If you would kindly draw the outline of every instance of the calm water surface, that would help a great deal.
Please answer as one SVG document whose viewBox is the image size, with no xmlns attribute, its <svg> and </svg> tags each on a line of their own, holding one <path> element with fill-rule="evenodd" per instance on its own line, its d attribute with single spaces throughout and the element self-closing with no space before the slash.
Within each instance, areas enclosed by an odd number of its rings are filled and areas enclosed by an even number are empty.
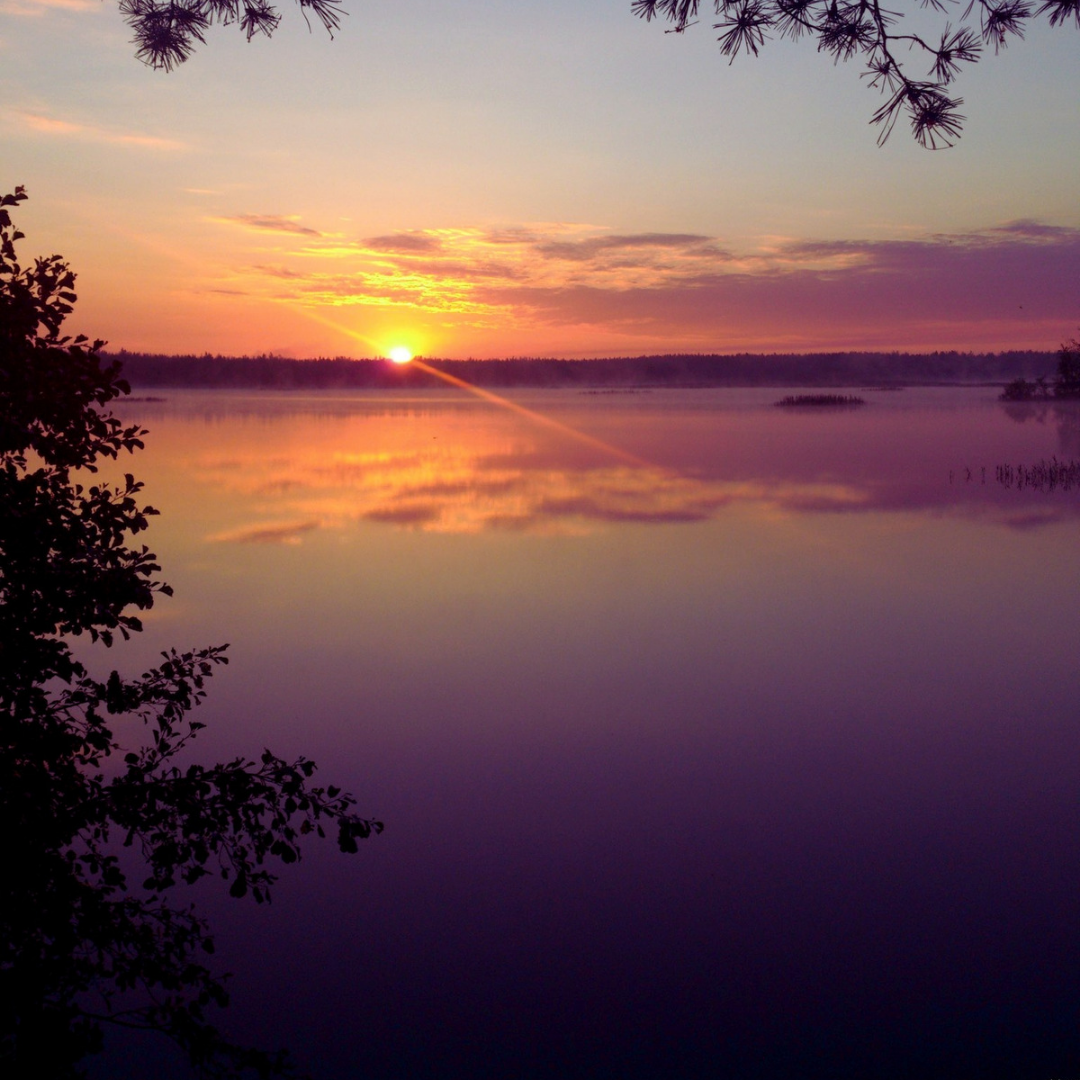
<svg viewBox="0 0 1080 1080">
<path fill-rule="evenodd" d="M 1080 492 L 1004 489 L 994 467 L 1080 455 L 1080 412 L 1002 409 L 990 388 L 865 392 L 861 411 L 794 413 L 771 407 L 779 391 L 516 394 L 512 409 L 457 395 L 395 396 L 178 394 L 124 407 L 153 432 L 134 468 L 162 513 L 149 534 L 177 594 L 112 661 L 136 671 L 165 647 L 231 642 L 232 664 L 213 680 L 199 756 L 305 752 L 388 828 L 352 859 L 310 844 L 301 866 L 287 869 L 269 910 L 198 892 L 219 931 L 219 957 L 236 975 L 225 1025 L 237 1038 L 289 1047 L 320 1078 L 836 1078 L 840 1080 L 1076 1080 L 1080 1075 Z M 174 1075 L 136 1046 L 108 1075 Z"/>
</svg>

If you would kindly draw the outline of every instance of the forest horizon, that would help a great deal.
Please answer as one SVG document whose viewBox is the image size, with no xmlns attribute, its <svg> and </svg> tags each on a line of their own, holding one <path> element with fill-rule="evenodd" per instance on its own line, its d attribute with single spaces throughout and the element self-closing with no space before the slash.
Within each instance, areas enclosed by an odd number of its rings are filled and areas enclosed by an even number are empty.
<svg viewBox="0 0 1080 1080">
<path fill-rule="evenodd" d="M 513 388 L 644 389 L 743 386 L 810 386 L 994 384 L 1049 377 L 1054 367 L 1056 354 L 1048 351 L 1016 350 L 997 353 L 936 352 L 932 353 L 872 352 L 697 354 L 666 354 L 577 359 L 541 357 L 511 357 L 500 359 L 417 357 L 417 363 L 395 363 L 386 358 L 316 357 L 305 359 L 277 356 L 154 355 L 122 351 L 105 354 L 121 363 L 124 375 L 135 389 L 161 388 L 272 389 L 414 389 L 446 386 L 446 376 L 468 385 Z"/>
</svg>

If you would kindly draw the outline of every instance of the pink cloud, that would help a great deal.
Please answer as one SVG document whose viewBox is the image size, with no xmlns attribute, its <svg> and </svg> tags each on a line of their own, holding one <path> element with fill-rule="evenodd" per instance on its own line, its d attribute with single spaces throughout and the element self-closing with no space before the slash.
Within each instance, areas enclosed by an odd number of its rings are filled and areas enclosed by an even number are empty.
<svg viewBox="0 0 1080 1080">
<path fill-rule="evenodd" d="M 442 246 L 441 242 L 437 237 L 420 232 L 402 233 L 368 238 L 363 243 L 366 248 L 374 251 L 399 254 L 422 254 L 436 252 L 440 250 Z"/>
<path fill-rule="evenodd" d="M 694 234 L 643 233 L 627 235 L 603 235 L 580 240 L 547 241 L 536 245 L 536 250 L 545 257 L 576 261 L 592 260 L 600 254 L 615 251 L 624 253 L 652 249 L 657 249 L 681 253 L 686 252 L 724 259 L 731 257 L 714 245 L 713 238 Z"/>
<path fill-rule="evenodd" d="M 94 0 L 8 0 L 0 5 L 0 10 L 6 14 L 20 16 L 40 16 L 50 9 L 58 9 L 76 12 L 90 11 L 100 7 Z"/>
<path fill-rule="evenodd" d="M 550 324 L 617 327 L 629 335 L 655 337 L 670 334 L 673 341 L 706 340 L 719 347 L 729 340 L 831 342 L 836 346 L 923 347 L 975 345 L 987 339 L 1006 347 L 1013 341 L 1054 343 L 1080 321 L 1080 229 L 1024 224 L 981 233 L 906 241 L 806 241 L 787 244 L 757 269 L 728 271 L 718 266 L 696 275 L 673 275 L 671 281 L 623 289 L 574 284 L 564 287 L 477 287 L 475 298 L 493 304 L 512 302 L 530 309 L 537 320 Z"/>
<path fill-rule="evenodd" d="M 263 215 L 250 213 L 225 217 L 218 220 L 256 230 L 278 232 L 316 238 L 322 237 L 322 233 L 315 229 L 302 225 L 293 217 L 278 215 Z"/>
<path fill-rule="evenodd" d="M 184 144 L 176 140 L 139 133 L 111 131 L 94 125 L 82 124 L 39 114 L 24 112 L 19 115 L 25 125 L 35 131 L 49 135 L 78 138 L 85 140 L 140 147 L 161 150 L 178 150 L 185 149 Z"/>
<path fill-rule="evenodd" d="M 890 240 L 783 240 L 751 252 L 732 253 L 715 237 L 677 233 L 616 234 L 587 225 L 542 224 L 492 230 L 469 228 L 401 232 L 344 245 L 288 217 L 247 215 L 229 218 L 230 223 L 302 237 L 303 269 L 285 265 L 253 268 L 265 284 L 252 281 L 253 291 L 287 281 L 292 300 L 310 306 L 363 305 L 407 309 L 416 314 L 483 319 L 486 332 L 542 335 L 557 332 L 566 340 L 589 340 L 590 349 L 693 351 L 820 349 L 1050 348 L 1074 331 L 1080 319 L 1080 228 L 1022 220 L 972 232 Z M 319 255 L 334 261 L 320 266 Z"/>
</svg>

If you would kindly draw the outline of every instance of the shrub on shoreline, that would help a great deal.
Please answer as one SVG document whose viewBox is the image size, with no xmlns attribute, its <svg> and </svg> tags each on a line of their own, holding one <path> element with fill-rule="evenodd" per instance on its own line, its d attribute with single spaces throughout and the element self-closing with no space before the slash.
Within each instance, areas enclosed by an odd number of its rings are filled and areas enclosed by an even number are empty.
<svg viewBox="0 0 1080 1080">
<path fill-rule="evenodd" d="M 1058 354 L 1058 365 L 1057 374 L 1051 386 L 1043 376 L 1032 382 L 1022 378 L 1018 378 L 1008 383 L 999 396 L 999 400 L 1006 402 L 1041 401 L 1051 399 L 1073 399 L 1080 398 L 1080 340 L 1075 339 L 1063 343 Z"/>
</svg>

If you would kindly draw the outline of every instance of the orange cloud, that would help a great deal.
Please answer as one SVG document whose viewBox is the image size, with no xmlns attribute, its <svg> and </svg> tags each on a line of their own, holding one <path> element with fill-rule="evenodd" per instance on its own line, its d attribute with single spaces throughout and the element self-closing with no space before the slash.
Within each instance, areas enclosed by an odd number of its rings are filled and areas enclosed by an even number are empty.
<svg viewBox="0 0 1080 1080">
<path fill-rule="evenodd" d="M 302 535 L 319 527 L 319 521 L 306 520 L 298 522 L 280 522 L 250 525 L 217 534 L 209 538 L 213 542 L 272 544 L 283 544 L 294 545 L 300 543 Z"/>
<path fill-rule="evenodd" d="M 756 250 L 735 254 L 712 236 L 676 233 L 617 234 L 591 225 L 541 223 L 494 229 L 474 227 L 419 230 L 355 240 L 331 238 L 290 218 L 243 214 L 227 221 L 298 236 L 301 241 L 278 266 L 256 265 L 234 271 L 238 289 L 302 307 L 399 309 L 406 318 L 451 320 L 443 326 L 502 332 L 565 328 L 579 338 L 623 338 L 626 348 L 707 351 L 718 349 L 1050 347 L 1080 321 L 1080 303 L 1070 283 L 1080 280 L 1080 229 L 1020 221 L 969 233 L 891 240 L 773 240 Z"/>
<path fill-rule="evenodd" d="M 280 232 L 318 238 L 324 235 L 316 229 L 301 225 L 296 217 L 291 217 L 276 215 L 242 214 L 229 217 L 212 219 L 232 224 L 237 224 L 250 229 L 265 231 Z"/>
<path fill-rule="evenodd" d="M 411 232 L 370 238 L 363 242 L 367 250 L 403 254 L 437 252 L 442 248 L 442 242 L 438 237 L 429 235 L 422 232 Z"/>
<path fill-rule="evenodd" d="M 150 149 L 175 151 L 186 149 L 186 145 L 176 140 L 144 134 L 112 131 L 92 125 L 82 124 L 34 113 L 24 112 L 19 115 L 24 125 L 43 134 L 70 137 L 113 144 L 141 147 Z"/>
<path fill-rule="evenodd" d="M 100 5 L 92 0 L 8 0 L 0 5 L 0 10 L 9 15 L 24 16 L 41 16 L 51 9 L 58 9 L 76 12 L 89 11 L 99 9 Z"/>
</svg>

